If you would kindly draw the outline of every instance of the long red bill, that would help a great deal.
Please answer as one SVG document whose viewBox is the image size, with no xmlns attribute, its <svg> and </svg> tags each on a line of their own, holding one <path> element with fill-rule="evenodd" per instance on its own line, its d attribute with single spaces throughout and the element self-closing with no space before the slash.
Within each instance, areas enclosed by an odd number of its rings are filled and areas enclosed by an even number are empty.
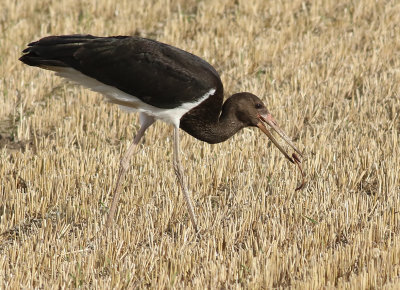
<svg viewBox="0 0 400 290">
<path fill-rule="evenodd" d="M 268 137 L 273 143 L 285 156 L 290 162 L 295 163 L 294 161 L 288 154 L 280 145 L 273 136 L 268 130 L 262 122 L 259 122 L 257 125 L 263 133 L 265 133 Z"/>
<path fill-rule="evenodd" d="M 290 137 L 288 137 L 284 131 L 278 126 L 276 121 L 275 120 L 272 116 L 272 115 L 268 113 L 269 114 L 263 115 L 259 115 L 259 117 L 262 121 L 266 122 L 269 126 L 281 136 L 284 140 L 286 142 L 302 157 L 302 155 L 300 151 L 294 144 Z"/>
<path fill-rule="evenodd" d="M 286 150 L 281 146 L 279 144 L 268 129 L 264 126 L 263 122 L 267 123 L 270 127 L 280 135 L 284 140 L 288 144 L 302 157 L 302 155 L 298 148 L 294 144 L 293 142 L 284 132 L 277 124 L 277 123 L 269 112 L 268 114 L 264 115 L 259 115 L 260 122 L 257 125 L 268 137 L 273 143 L 284 155 L 289 161 L 297 165 L 300 171 L 302 178 L 302 182 L 295 190 L 299 190 L 303 188 L 305 184 L 305 179 L 303 171 L 301 165 L 301 161 L 299 156 L 295 153 L 292 154 L 292 157 L 290 157 Z"/>
</svg>

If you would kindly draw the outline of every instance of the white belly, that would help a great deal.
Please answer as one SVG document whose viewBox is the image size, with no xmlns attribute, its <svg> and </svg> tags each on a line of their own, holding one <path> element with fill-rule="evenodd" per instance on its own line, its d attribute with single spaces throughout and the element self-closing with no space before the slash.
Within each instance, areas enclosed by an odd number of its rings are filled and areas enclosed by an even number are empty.
<svg viewBox="0 0 400 290">
<path fill-rule="evenodd" d="M 160 120 L 174 125 L 179 127 L 180 120 L 183 115 L 204 101 L 215 93 L 216 89 L 212 88 L 195 102 L 185 103 L 178 107 L 170 109 L 159 108 L 145 103 L 138 98 L 122 91 L 112 86 L 104 84 L 93 78 L 87 76 L 72 68 L 62 67 L 45 67 L 48 69 L 55 71 L 57 75 L 65 78 L 91 89 L 92 90 L 100 93 L 107 97 L 108 102 L 119 104 L 122 109 L 131 112 L 141 112 Z"/>
</svg>

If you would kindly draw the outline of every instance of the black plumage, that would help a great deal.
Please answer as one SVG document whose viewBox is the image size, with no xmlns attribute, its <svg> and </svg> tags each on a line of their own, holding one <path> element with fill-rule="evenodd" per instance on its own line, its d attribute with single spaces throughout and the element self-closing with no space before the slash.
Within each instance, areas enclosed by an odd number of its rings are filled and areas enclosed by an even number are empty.
<svg viewBox="0 0 400 290">
<path fill-rule="evenodd" d="M 164 109 L 175 108 L 186 102 L 194 102 L 208 92 L 211 86 L 216 87 L 220 81 L 219 75 L 209 63 L 194 55 L 169 45 L 145 38 L 124 36 L 100 37 L 89 35 L 71 35 L 69 36 L 50 36 L 29 44 L 20 60 L 26 64 L 55 70 L 59 67 L 70 67 L 107 85 L 115 87 L 128 94 L 132 95 L 153 106 Z"/>
</svg>

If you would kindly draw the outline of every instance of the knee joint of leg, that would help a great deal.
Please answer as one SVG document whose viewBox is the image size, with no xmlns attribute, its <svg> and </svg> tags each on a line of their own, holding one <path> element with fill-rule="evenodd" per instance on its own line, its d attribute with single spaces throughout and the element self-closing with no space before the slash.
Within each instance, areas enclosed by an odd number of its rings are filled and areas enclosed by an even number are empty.
<svg viewBox="0 0 400 290">
<path fill-rule="evenodd" d="M 179 164 L 175 162 L 173 164 L 174 171 L 177 173 L 180 171 L 179 168 Z"/>
<path fill-rule="evenodd" d="M 120 168 L 123 170 L 127 170 L 129 166 L 129 162 L 128 162 L 125 160 L 121 160 L 120 164 Z"/>
</svg>

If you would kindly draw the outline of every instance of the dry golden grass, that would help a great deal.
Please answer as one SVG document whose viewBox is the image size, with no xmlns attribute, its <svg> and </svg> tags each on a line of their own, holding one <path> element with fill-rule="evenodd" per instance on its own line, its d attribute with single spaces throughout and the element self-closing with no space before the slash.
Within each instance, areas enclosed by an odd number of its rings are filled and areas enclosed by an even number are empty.
<svg viewBox="0 0 400 290">
<path fill-rule="evenodd" d="M 302 1 L 226 0 L 220 1 L 148 0 L 132 1 L 100 0 L 96 1 L 2 0 L 0 12 L 0 161 L 1 196 L 0 209 L 0 288 L 134 288 L 263 288 L 286 287 L 309 289 L 332 288 L 395 288 L 400 286 L 400 7 L 399 1 Z M 197 239 L 192 227 L 172 169 L 172 128 L 158 122 L 147 134 L 142 151 L 133 158 L 120 203 L 114 228 L 103 237 L 101 232 L 111 200 L 110 191 L 118 169 L 120 155 L 127 147 L 138 128 L 137 116 L 121 112 L 118 107 L 104 103 L 100 95 L 64 82 L 47 71 L 25 66 L 17 60 L 27 43 L 48 34 L 90 33 L 96 35 L 136 34 L 160 40 L 192 52 L 208 60 L 221 73 L 227 94 L 239 91 L 250 91 L 260 96 L 288 134 L 294 138 L 307 157 L 303 164 L 308 180 L 306 190 L 293 192 L 299 177 L 294 167 L 256 129 L 245 129 L 227 142 L 211 146 L 182 133 L 183 162 L 203 233 Z"/>
</svg>

